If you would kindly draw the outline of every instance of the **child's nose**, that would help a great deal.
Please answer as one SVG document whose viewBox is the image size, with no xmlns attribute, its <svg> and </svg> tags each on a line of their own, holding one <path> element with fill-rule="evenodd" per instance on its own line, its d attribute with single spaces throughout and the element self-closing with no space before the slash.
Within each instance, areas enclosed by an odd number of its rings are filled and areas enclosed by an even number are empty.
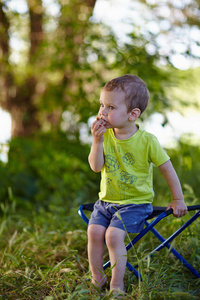
<svg viewBox="0 0 200 300">
<path fill-rule="evenodd" d="M 102 107 L 101 114 L 105 116 L 106 114 L 107 116 L 107 108 L 105 106 L 103 109 Z"/>
</svg>

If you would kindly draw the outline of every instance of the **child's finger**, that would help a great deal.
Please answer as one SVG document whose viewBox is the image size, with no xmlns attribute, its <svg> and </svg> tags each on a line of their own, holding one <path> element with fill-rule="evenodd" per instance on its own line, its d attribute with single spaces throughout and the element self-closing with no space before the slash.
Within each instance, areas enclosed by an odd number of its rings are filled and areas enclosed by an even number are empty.
<svg viewBox="0 0 200 300">
<path fill-rule="evenodd" d="M 99 128 L 97 135 L 99 137 L 103 135 L 105 134 L 103 133 L 105 133 L 107 129 L 104 127 L 100 127 L 102 128 Z"/>
<path fill-rule="evenodd" d="M 94 121 L 92 125 L 92 129 L 97 130 L 102 126 L 103 126 L 105 122 L 104 121 L 100 119 L 101 120 L 98 120 Z"/>
<path fill-rule="evenodd" d="M 106 131 L 107 130 L 104 126 L 103 124 L 105 123 L 102 122 L 94 124 L 94 126 L 91 130 L 93 136 L 99 136 L 103 135 Z"/>
</svg>

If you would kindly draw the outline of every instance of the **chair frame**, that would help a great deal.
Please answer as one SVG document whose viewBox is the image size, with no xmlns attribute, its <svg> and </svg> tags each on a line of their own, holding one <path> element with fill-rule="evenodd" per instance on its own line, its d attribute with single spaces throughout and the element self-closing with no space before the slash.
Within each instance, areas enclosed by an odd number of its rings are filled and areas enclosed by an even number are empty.
<svg viewBox="0 0 200 300">
<path fill-rule="evenodd" d="M 166 210 L 166 207 L 161 207 L 153 206 L 153 212 L 145 221 L 145 227 L 126 247 L 127 251 L 137 243 L 147 232 L 151 231 L 154 235 L 161 243 L 161 244 L 151 251 L 149 255 L 142 259 L 146 259 L 147 257 L 152 255 L 155 251 L 159 251 L 165 247 L 167 247 L 172 254 L 181 262 L 185 265 L 186 268 L 198 278 L 200 278 L 200 274 L 197 270 L 193 268 L 191 264 L 180 255 L 169 243 L 174 239 L 200 216 L 200 205 L 193 206 L 188 206 L 188 211 L 192 211 L 199 210 L 175 232 L 166 239 L 162 235 L 161 237 L 160 233 L 153 227 L 163 219 L 169 215 L 173 213 L 173 209 Z M 92 212 L 93 210 L 94 203 L 87 203 L 89 204 L 84 204 L 79 207 L 78 213 L 83 220 L 88 226 L 89 220 L 88 218 L 83 211 L 86 210 Z M 128 269 L 135 273 L 136 277 L 142 280 L 142 276 L 137 270 L 138 264 L 134 267 L 127 261 L 126 265 Z M 110 260 L 103 265 L 104 270 L 105 269 L 110 266 Z M 151 219 L 154 218 L 154 220 L 149 223 L 147 220 Z"/>
</svg>

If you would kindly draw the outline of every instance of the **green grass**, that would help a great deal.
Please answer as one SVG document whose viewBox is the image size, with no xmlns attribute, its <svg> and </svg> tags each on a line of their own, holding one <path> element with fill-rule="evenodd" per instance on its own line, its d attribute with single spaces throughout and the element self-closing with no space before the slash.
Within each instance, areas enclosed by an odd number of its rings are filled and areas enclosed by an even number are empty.
<svg viewBox="0 0 200 300">
<path fill-rule="evenodd" d="M 88 270 L 86 226 L 77 214 L 77 207 L 73 208 L 67 215 L 53 208 L 49 212 L 41 209 L 37 212 L 28 206 L 24 209 L 17 209 L 12 201 L 1 207 L 0 228 L 0 299 L 27 299 L 43 299 L 47 300 L 60 299 L 115 299 L 109 292 L 109 282 L 100 293 L 95 292 L 90 282 L 91 275 Z M 153 255 L 152 259 L 141 260 L 159 243 L 149 235 L 143 239 L 136 247 L 128 252 L 128 260 L 134 264 L 139 263 L 139 269 L 143 277 L 143 282 L 139 281 L 130 271 L 126 270 L 125 281 L 126 294 L 122 299 L 199 299 L 200 291 L 200 279 L 195 278 L 181 263 L 177 261 L 167 249 Z M 185 231 L 171 244 L 200 272 L 200 251 L 199 247 L 200 225 L 198 220 Z M 162 221 L 161 232 L 165 236 L 178 228 L 189 217 L 187 216 L 177 220 L 171 216 Z M 107 268 L 106 273 L 110 280 L 111 270 Z"/>
</svg>

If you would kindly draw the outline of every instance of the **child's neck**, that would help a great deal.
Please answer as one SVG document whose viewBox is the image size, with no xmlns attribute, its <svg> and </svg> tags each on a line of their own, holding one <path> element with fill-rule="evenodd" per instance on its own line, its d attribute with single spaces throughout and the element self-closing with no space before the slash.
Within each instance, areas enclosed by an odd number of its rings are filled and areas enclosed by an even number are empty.
<svg viewBox="0 0 200 300">
<path fill-rule="evenodd" d="M 139 129 L 137 125 L 135 123 L 134 126 L 133 126 L 126 128 L 113 128 L 113 130 L 114 134 L 117 139 L 122 140 L 128 139 L 135 134 L 138 130 Z"/>
</svg>

